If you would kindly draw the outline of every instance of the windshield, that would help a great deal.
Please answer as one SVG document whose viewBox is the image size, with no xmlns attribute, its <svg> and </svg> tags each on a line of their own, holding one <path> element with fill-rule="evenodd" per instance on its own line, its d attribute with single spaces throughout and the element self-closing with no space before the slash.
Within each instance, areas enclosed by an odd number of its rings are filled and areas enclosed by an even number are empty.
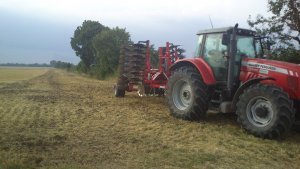
<svg viewBox="0 0 300 169">
<path fill-rule="evenodd" d="M 259 47 L 254 42 L 254 37 L 250 36 L 239 36 L 238 34 L 237 39 L 237 51 L 236 60 L 238 61 L 242 58 L 256 58 L 256 50 L 255 48 Z M 224 54 L 227 53 L 224 51 L 227 51 L 227 47 L 223 45 L 222 46 L 221 40 L 222 42 L 222 35 L 221 33 L 219 34 L 210 34 L 206 35 L 206 46 L 204 49 L 204 53 L 201 52 L 201 50 L 203 39 L 203 35 L 199 35 L 197 44 L 196 45 L 196 49 L 194 53 L 194 57 L 198 57 L 202 54 L 201 53 L 205 55 L 208 51 L 207 47 L 217 48 L 218 50 Z M 262 51 L 258 48 L 258 52 Z"/>
</svg>

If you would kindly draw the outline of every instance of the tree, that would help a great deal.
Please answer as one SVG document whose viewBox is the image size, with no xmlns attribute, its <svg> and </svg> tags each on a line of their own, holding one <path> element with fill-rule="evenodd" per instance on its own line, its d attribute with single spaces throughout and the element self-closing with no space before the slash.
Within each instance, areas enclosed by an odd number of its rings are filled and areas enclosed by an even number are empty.
<svg viewBox="0 0 300 169">
<path fill-rule="evenodd" d="M 89 70 L 91 65 L 95 62 L 96 54 L 93 47 L 92 42 L 94 37 L 99 33 L 105 30 L 109 29 L 98 22 L 96 21 L 85 20 L 82 24 L 81 26 L 78 26 L 74 33 L 74 35 L 71 39 L 71 46 L 73 50 L 74 50 L 77 56 L 79 56 L 82 62 L 81 64 L 82 70 L 88 71 Z"/>
<path fill-rule="evenodd" d="M 281 48 L 282 46 L 295 47 L 299 47 L 300 43 L 300 38 L 299 40 L 300 32 L 300 2 L 296 0 L 268 0 L 268 11 L 271 12 L 271 16 L 267 18 L 261 15 L 257 15 L 256 20 L 251 20 L 251 15 L 247 23 L 252 27 L 253 27 L 261 34 L 269 36 L 277 42 L 277 48 Z"/>
<path fill-rule="evenodd" d="M 295 0 L 268 0 L 268 10 L 272 15 L 267 18 L 263 16 L 259 15 L 256 18 L 256 20 L 252 21 L 250 16 L 248 22 L 250 26 L 256 28 L 259 33 L 268 35 L 272 36 L 272 38 L 277 39 L 282 43 L 291 46 L 300 45 L 299 32 L 300 34 L 300 3 Z"/>
<path fill-rule="evenodd" d="M 271 38 L 271 42 L 273 43 L 271 54 L 273 55 L 272 59 L 282 60 L 295 63 L 300 63 L 300 50 L 299 52 L 300 44 L 300 2 L 297 0 L 268 0 L 268 11 L 272 14 L 268 17 L 261 16 L 263 15 L 258 15 L 255 20 L 251 20 L 251 15 L 248 21 L 248 23 L 251 27 L 255 28 L 257 32 L 261 35 L 265 35 Z"/>
<path fill-rule="evenodd" d="M 94 69 L 94 73 L 100 78 L 105 78 L 107 75 L 112 74 L 115 72 L 118 66 L 119 60 L 120 50 L 122 45 L 130 42 L 130 35 L 125 29 L 121 29 L 118 27 L 112 29 L 108 29 L 97 34 L 94 39 L 93 42 L 93 47 L 96 52 L 96 64 Z"/>
<path fill-rule="evenodd" d="M 178 55 L 179 59 L 182 59 L 186 57 L 184 54 L 186 51 L 186 50 L 182 48 L 179 48 L 177 49 L 179 53 L 179 57 Z"/>
<path fill-rule="evenodd" d="M 87 72 L 88 71 L 87 68 L 81 60 L 76 67 L 76 70 L 79 72 Z"/>
<path fill-rule="evenodd" d="M 270 58 L 271 59 L 284 61 L 293 63 L 300 64 L 300 55 L 299 50 L 297 50 L 293 48 L 280 48 L 275 50 L 277 51 L 275 52 L 273 52 Z"/>
<path fill-rule="evenodd" d="M 57 61 L 53 60 L 50 61 L 50 66 L 55 67 L 55 66 L 57 63 Z"/>
</svg>

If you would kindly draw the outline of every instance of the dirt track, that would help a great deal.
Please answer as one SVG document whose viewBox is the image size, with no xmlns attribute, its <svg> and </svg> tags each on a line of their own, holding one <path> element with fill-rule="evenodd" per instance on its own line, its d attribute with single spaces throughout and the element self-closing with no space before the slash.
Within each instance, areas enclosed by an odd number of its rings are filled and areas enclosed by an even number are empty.
<svg viewBox="0 0 300 169">
<path fill-rule="evenodd" d="M 135 94 L 129 94 L 124 98 L 114 98 L 112 90 L 113 81 L 100 81 L 82 77 L 74 74 L 58 70 L 51 70 L 45 74 L 28 81 L 10 84 L 0 88 L 0 168 L 14 167 L 27 168 L 33 167 L 54 168 L 217 168 L 296 168 L 300 166 L 300 140 L 299 133 L 292 132 L 288 133 L 285 140 L 281 141 L 263 140 L 247 134 L 237 125 L 234 115 L 209 114 L 203 122 L 191 122 L 175 119 L 170 116 L 164 98 L 156 97 L 139 97 Z"/>
</svg>

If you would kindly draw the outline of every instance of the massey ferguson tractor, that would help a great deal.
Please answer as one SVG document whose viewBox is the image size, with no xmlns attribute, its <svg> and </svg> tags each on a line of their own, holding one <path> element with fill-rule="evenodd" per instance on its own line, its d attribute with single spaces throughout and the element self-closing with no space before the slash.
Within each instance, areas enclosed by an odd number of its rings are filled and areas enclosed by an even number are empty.
<svg viewBox="0 0 300 169">
<path fill-rule="evenodd" d="M 167 98 L 171 113 L 174 116 L 182 119 L 195 120 L 202 119 L 209 108 L 218 108 L 220 112 L 225 113 L 235 112 L 237 115 L 237 121 L 244 129 L 258 137 L 267 138 L 271 139 L 281 137 L 283 133 L 289 130 L 293 124 L 297 124 L 299 114 L 296 114 L 296 108 L 299 113 L 300 87 L 300 66 L 296 64 L 264 59 L 256 47 L 256 40 L 261 41 L 261 38 L 257 37 L 254 31 L 241 29 L 237 25 L 234 27 L 206 30 L 198 32 L 199 38 L 195 58 L 178 60 L 170 69 L 172 72 L 167 85 Z"/>
<path fill-rule="evenodd" d="M 238 123 L 246 130 L 250 133 L 259 137 L 272 139 L 279 138 L 294 125 L 299 126 L 300 84 L 300 65 L 278 61 L 265 59 L 261 49 L 262 45 L 262 39 L 253 31 L 240 28 L 236 25 L 233 27 L 205 30 L 198 32 L 199 39 L 197 45 L 196 53 L 194 58 L 182 59 L 176 60 L 166 71 L 165 81 L 161 82 L 166 84 L 166 95 L 171 114 L 175 117 L 188 120 L 197 120 L 205 118 L 208 109 L 212 109 L 217 110 L 222 113 L 236 113 Z"/>
</svg>

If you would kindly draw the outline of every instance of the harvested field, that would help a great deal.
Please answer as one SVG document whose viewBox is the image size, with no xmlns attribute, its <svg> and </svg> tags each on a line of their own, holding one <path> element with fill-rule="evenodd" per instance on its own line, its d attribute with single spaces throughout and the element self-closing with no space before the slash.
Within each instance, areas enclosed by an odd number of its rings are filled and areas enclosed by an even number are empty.
<svg viewBox="0 0 300 169">
<path fill-rule="evenodd" d="M 14 82 L 18 81 L 27 80 L 45 73 L 46 72 L 51 68 L 41 68 L 23 67 L 1 67 L 0 65 L 0 87 L 4 86 L 5 84 Z"/>
<path fill-rule="evenodd" d="M 237 123 L 235 115 L 209 113 L 205 120 L 198 122 L 192 122 L 180 120 L 171 117 L 164 97 L 139 97 L 134 93 L 126 94 L 126 98 L 114 98 L 112 86 L 116 79 L 101 81 L 87 78 L 60 70 L 52 69 L 41 75 L 25 81 L 17 82 L 0 86 L 0 168 L 106 168 L 110 169 L 135 168 L 300 168 L 300 134 L 293 131 L 289 132 L 284 140 L 264 140 L 250 135 L 243 131 Z"/>
</svg>

